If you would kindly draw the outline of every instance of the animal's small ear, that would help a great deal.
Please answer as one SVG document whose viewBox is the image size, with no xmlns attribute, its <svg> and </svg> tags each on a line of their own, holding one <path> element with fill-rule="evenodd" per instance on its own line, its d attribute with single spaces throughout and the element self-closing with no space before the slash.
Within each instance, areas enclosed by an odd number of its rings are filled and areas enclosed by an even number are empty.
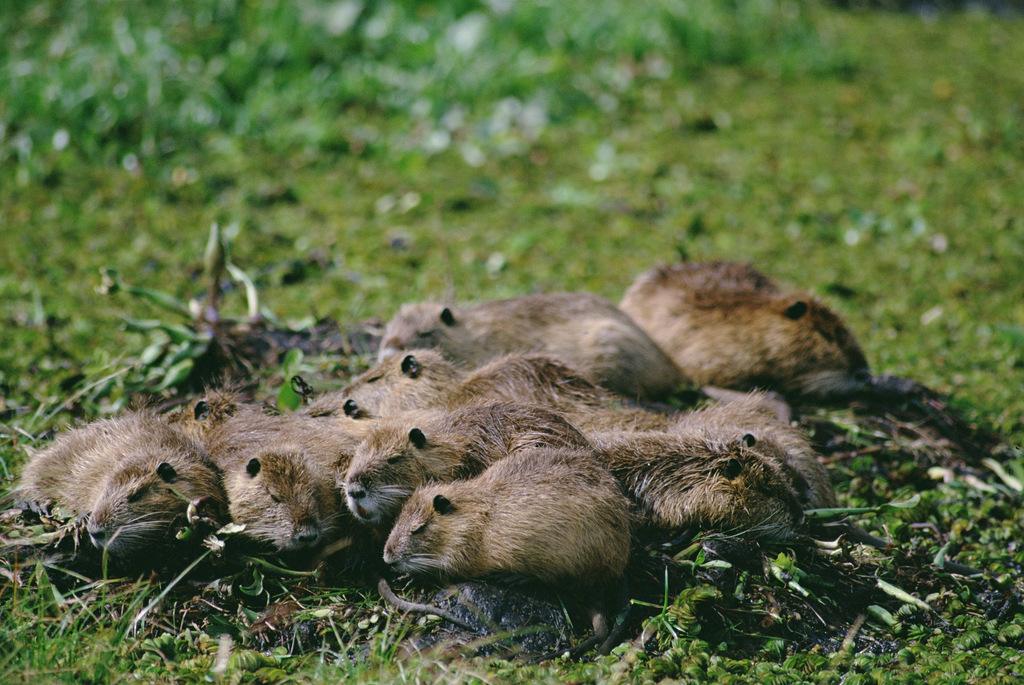
<svg viewBox="0 0 1024 685">
<path fill-rule="evenodd" d="M 455 318 L 450 308 L 446 307 L 441 310 L 440 317 L 441 322 L 448 326 L 454 326 L 456 322 Z"/>
<path fill-rule="evenodd" d="M 157 467 L 156 471 L 159 477 L 164 481 L 168 483 L 174 482 L 176 480 L 177 474 L 173 466 L 166 462 L 161 462 Z"/>
<path fill-rule="evenodd" d="M 209 417 L 210 411 L 209 403 L 204 399 L 203 399 L 196 402 L 194 406 L 194 417 L 196 421 L 202 421 Z"/>
<path fill-rule="evenodd" d="M 346 416 L 355 418 L 359 411 L 357 403 L 351 399 L 347 399 L 343 405 L 343 411 Z"/>
<path fill-rule="evenodd" d="M 421 367 L 415 356 L 409 354 L 403 359 L 401 365 L 401 370 L 403 374 L 410 378 L 417 378 L 420 372 Z"/>
<path fill-rule="evenodd" d="M 752 433 L 747 433 L 742 436 L 741 440 L 743 444 L 747 447 L 753 447 L 757 443 L 757 439 Z"/>
<path fill-rule="evenodd" d="M 798 320 L 806 314 L 808 310 L 808 306 L 806 302 L 802 300 L 796 300 L 789 305 L 783 312 L 784 316 L 793 320 Z"/>
<path fill-rule="evenodd" d="M 743 470 L 743 465 L 741 461 L 735 458 L 731 458 L 726 464 L 722 474 L 729 480 L 737 479 Z"/>
<path fill-rule="evenodd" d="M 409 432 L 408 436 L 410 441 L 417 449 L 421 449 L 426 446 L 427 440 L 421 429 L 413 427 Z"/>
<path fill-rule="evenodd" d="M 455 508 L 449 499 L 442 495 L 438 494 L 433 498 L 433 507 L 439 514 L 444 515 L 451 513 Z"/>
<path fill-rule="evenodd" d="M 258 458 L 251 458 L 247 464 L 246 469 L 249 476 L 254 477 L 260 472 L 261 468 L 261 464 Z"/>
</svg>

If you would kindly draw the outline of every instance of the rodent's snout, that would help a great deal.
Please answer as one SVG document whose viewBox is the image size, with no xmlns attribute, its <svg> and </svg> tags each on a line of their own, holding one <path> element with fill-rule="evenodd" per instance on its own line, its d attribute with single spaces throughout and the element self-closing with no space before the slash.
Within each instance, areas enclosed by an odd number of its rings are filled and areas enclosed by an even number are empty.
<svg viewBox="0 0 1024 685">
<path fill-rule="evenodd" d="M 350 482 L 345 484 L 346 494 L 354 500 L 360 500 L 366 497 L 367 493 L 364 487 L 358 483 Z"/>
<path fill-rule="evenodd" d="M 91 543 L 98 549 L 102 549 L 109 543 L 109 531 L 103 527 L 90 522 L 87 526 L 87 530 Z"/>
<path fill-rule="evenodd" d="M 320 538 L 320 530 L 316 525 L 310 524 L 299 526 L 293 534 L 293 542 L 298 547 L 308 548 L 316 545 Z"/>
</svg>

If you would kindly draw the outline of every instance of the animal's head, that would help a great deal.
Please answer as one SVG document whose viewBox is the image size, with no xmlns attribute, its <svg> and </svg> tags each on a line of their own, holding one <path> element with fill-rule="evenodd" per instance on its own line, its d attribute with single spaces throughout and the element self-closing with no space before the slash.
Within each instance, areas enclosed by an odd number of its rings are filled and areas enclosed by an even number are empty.
<svg viewBox="0 0 1024 685">
<path fill-rule="evenodd" d="M 809 396 L 844 395 L 865 389 L 871 383 L 871 374 L 863 352 L 853 335 L 840 318 L 824 304 L 808 296 L 796 295 L 776 299 L 773 315 L 786 333 L 795 339 L 790 348 L 799 352 L 800 356 L 793 390 Z"/>
<path fill-rule="evenodd" d="M 473 519 L 478 518 L 473 512 L 463 511 L 451 485 L 432 485 L 418 489 L 406 502 L 385 543 L 383 560 L 397 571 L 408 573 L 431 573 L 441 575 L 458 575 L 465 566 L 475 547 L 470 538 L 473 528 Z"/>
<path fill-rule="evenodd" d="M 218 426 L 231 417 L 235 415 L 244 404 L 239 394 L 231 390 L 208 390 L 202 397 L 185 407 L 173 417 L 172 421 L 176 423 L 190 434 L 200 438 L 204 436 L 212 429 Z"/>
<path fill-rule="evenodd" d="M 460 328 L 460 315 L 455 308 L 432 302 L 404 304 L 388 323 L 385 329 L 378 354 L 378 360 L 382 361 L 410 349 L 426 349 L 445 346 L 445 342 L 453 335 L 457 335 Z"/>
<path fill-rule="evenodd" d="M 753 434 L 747 433 L 742 436 L 728 441 L 709 440 L 706 446 L 707 452 L 713 456 L 708 460 L 706 481 L 703 486 L 694 491 L 695 496 L 704 500 L 698 504 L 712 523 L 734 529 L 752 529 L 784 538 L 791 535 L 794 528 L 803 522 L 803 509 L 791 478 L 784 469 L 781 462 L 767 457 L 758 448 L 764 448 Z"/>
<path fill-rule="evenodd" d="M 111 465 L 112 470 L 87 519 L 87 531 L 93 544 L 114 556 L 125 556 L 154 545 L 167 544 L 172 538 L 175 526 L 183 524 L 189 503 L 197 500 L 206 516 L 220 522 L 227 521 L 227 507 L 219 470 L 200 452 L 188 450 L 173 450 L 155 443 Z"/>
<path fill-rule="evenodd" d="M 408 404 L 411 409 L 416 403 L 416 398 L 435 394 L 456 384 L 461 375 L 458 369 L 435 350 L 423 349 L 414 349 L 399 355 L 389 357 L 361 375 L 341 391 L 343 413 L 351 419 L 379 417 L 382 403 L 387 402 L 398 407 Z"/>
<path fill-rule="evenodd" d="M 225 474 L 225 484 L 230 504 L 231 517 L 237 523 L 246 525 L 245 534 L 253 539 L 271 546 L 278 551 L 289 552 L 316 548 L 331 537 L 342 514 L 331 475 L 312 461 L 298 448 L 283 446 L 254 452 Z"/>
<path fill-rule="evenodd" d="M 402 419 L 385 419 L 369 433 L 357 450 L 345 478 L 344 488 L 349 509 L 359 520 L 372 525 L 386 524 L 396 516 L 408 496 L 420 485 L 428 481 L 432 476 L 436 447 L 428 439 L 423 430 Z"/>
</svg>

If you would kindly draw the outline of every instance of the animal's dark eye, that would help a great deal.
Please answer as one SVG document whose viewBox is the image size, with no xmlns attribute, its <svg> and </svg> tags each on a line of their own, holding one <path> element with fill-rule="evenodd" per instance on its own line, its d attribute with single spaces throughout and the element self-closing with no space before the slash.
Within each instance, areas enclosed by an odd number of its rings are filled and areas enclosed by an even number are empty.
<svg viewBox="0 0 1024 685">
<path fill-rule="evenodd" d="M 395 464 L 402 460 L 406 456 L 402 453 L 398 453 L 391 456 L 387 458 L 387 464 Z"/>
<path fill-rule="evenodd" d="M 411 530 L 411 534 L 415 535 L 423 531 L 427 525 L 428 521 L 424 521 Z"/>
<path fill-rule="evenodd" d="M 352 399 L 347 399 L 343 405 L 343 411 L 346 416 L 353 418 L 355 418 L 359 412 L 358 404 Z"/>
<path fill-rule="evenodd" d="M 143 487 L 138 489 L 133 492 L 127 497 L 127 501 L 131 504 L 140 500 L 146 492 L 147 488 Z"/>
<path fill-rule="evenodd" d="M 274 503 L 280 504 L 281 503 L 281 499 L 275 494 L 271 493 L 270 495 L 271 499 Z"/>
</svg>

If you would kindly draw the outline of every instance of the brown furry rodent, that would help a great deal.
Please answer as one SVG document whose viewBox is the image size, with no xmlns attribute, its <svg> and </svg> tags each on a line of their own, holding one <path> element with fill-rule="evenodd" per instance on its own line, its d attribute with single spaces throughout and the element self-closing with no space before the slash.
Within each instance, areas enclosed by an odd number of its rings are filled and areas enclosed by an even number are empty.
<svg viewBox="0 0 1024 685">
<path fill-rule="evenodd" d="M 729 532 L 747 532 L 782 539 L 792 537 L 803 518 L 803 510 L 793 484 L 778 453 L 772 458 L 765 458 L 761 451 L 772 448 L 769 441 L 759 446 L 754 435 L 726 439 L 712 431 L 689 430 L 681 433 L 651 432 L 620 432 L 591 434 L 598 460 L 607 466 L 637 505 L 641 520 L 654 527 L 671 529 L 699 527 Z"/>
<path fill-rule="evenodd" d="M 588 604 L 597 640 L 607 635 L 607 594 L 621 583 L 629 560 L 631 523 L 628 502 L 614 478 L 584 450 L 529 449 L 496 462 L 475 479 L 422 486 L 406 501 L 384 547 L 384 561 L 399 571 L 462 578 L 504 575 L 527 577 L 568 590 Z"/>
<path fill-rule="evenodd" d="M 166 417 L 169 423 L 177 426 L 190 435 L 198 439 L 203 439 L 207 432 L 240 412 L 247 413 L 264 414 L 263 409 L 257 405 L 245 402 L 240 392 L 233 389 L 207 389 L 201 397 L 169 413 Z"/>
<path fill-rule="evenodd" d="M 627 316 L 607 300 L 587 293 L 538 294 L 459 307 L 429 302 L 403 305 L 387 325 L 382 340 L 378 358 L 384 360 L 411 348 L 438 348 L 447 358 L 475 367 L 503 354 L 544 352 L 588 373 L 601 385 L 630 398 L 660 399 L 692 384 L 653 341 Z"/>
<path fill-rule="evenodd" d="M 719 436 L 724 440 L 737 440 L 748 434 L 757 439 L 754 448 L 767 458 L 780 458 L 785 466 L 803 508 L 826 508 L 839 506 L 827 470 L 818 461 L 814 450 L 806 436 L 800 429 L 778 420 L 764 401 L 763 393 L 751 392 L 744 398 L 726 403 L 711 405 L 698 411 L 676 414 L 669 429 L 674 432 L 699 435 L 710 434 Z"/>
<path fill-rule="evenodd" d="M 609 391 L 595 384 L 581 372 L 550 356 L 541 354 L 512 354 L 499 357 L 472 371 L 464 371 L 432 350 L 413 350 L 399 357 L 388 358 L 356 379 L 346 389 L 321 397 L 304 410 L 317 415 L 346 414 L 356 418 L 390 416 L 406 411 L 426 408 L 453 409 L 479 403 L 505 401 L 524 403 L 551 409 L 562 413 L 581 430 L 659 430 L 668 427 L 669 416 L 630 405 Z"/>
<path fill-rule="evenodd" d="M 589 442 L 580 432 L 557 413 L 523 404 L 503 402 L 469 406 L 450 410 L 423 410 L 407 412 L 380 420 L 357 449 L 344 482 L 348 508 L 357 518 L 367 523 L 377 525 L 390 522 L 416 487 L 431 481 L 445 482 L 472 477 L 494 462 L 522 450 L 537 447 L 568 448 L 589 448 Z"/>
<path fill-rule="evenodd" d="M 724 262 L 684 263 L 658 267 L 638 276 L 619 304 L 669 355 L 682 371 L 701 385 L 746 389 L 759 387 L 772 388 L 791 395 L 836 396 L 868 390 L 873 382 L 865 356 L 851 332 L 831 309 L 807 293 L 782 291 L 772 280 L 749 265 Z"/>
<path fill-rule="evenodd" d="M 405 354 L 378 362 L 375 366 L 357 377 L 343 389 L 322 395 L 301 410 L 301 414 L 315 417 L 346 416 L 352 419 L 376 418 L 408 410 L 432 406 L 465 376 L 465 372 L 434 350 L 412 350 Z"/>
<path fill-rule="evenodd" d="M 245 534 L 278 550 L 289 552 L 317 548 L 345 532 L 351 523 L 336 487 L 337 473 L 345 473 L 357 445 L 372 422 L 357 423 L 343 418 L 316 419 L 298 415 L 271 416 L 252 412 L 238 412 L 228 419 L 211 427 L 206 433 L 204 441 L 211 456 L 223 469 L 231 516 L 235 522 L 246 525 Z"/>
<path fill-rule="evenodd" d="M 175 525 L 184 523 L 187 507 L 192 500 L 201 503 L 204 513 L 219 522 L 227 522 L 227 501 L 221 482 L 221 474 L 200 444 L 149 410 L 141 410 L 94 422 L 59 434 L 51 445 L 34 455 L 26 466 L 15 495 L 19 499 L 41 505 L 56 505 L 70 513 L 87 517 L 87 530 L 94 545 L 114 556 L 127 557 L 153 546 L 164 546 L 172 540 Z"/>
</svg>

